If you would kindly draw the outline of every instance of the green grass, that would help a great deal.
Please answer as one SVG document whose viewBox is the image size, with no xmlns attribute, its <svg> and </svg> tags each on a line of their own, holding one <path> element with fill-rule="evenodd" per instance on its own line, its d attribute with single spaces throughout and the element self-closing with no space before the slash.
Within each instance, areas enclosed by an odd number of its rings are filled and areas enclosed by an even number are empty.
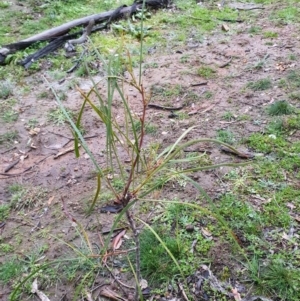
<svg viewBox="0 0 300 301">
<path fill-rule="evenodd" d="M 4 205 L 0 205 L 0 221 L 2 221 L 2 222 L 9 216 L 10 210 L 10 206 L 7 204 L 2 204 Z"/>
<path fill-rule="evenodd" d="M 269 89 L 272 87 L 272 83 L 270 79 L 263 79 L 253 82 L 249 82 L 247 85 L 247 87 L 254 91 L 261 91 Z"/>
<path fill-rule="evenodd" d="M 259 287 L 261 292 L 267 293 L 271 291 L 275 295 L 276 295 L 282 300 L 287 300 L 285 301 L 294 300 L 299 300 L 296 296 L 299 291 L 300 287 L 299 283 L 300 275 L 300 270 L 289 266 L 281 260 L 272 260 L 265 266 L 260 267 L 258 282 L 259 282 Z"/>
<path fill-rule="evenodd" d="M 156 284 L 156 285 L 162 281 L 167 281 L 175 275 L 180 273 L 175 264 L 172 260 L 167 253 L 165 249 L 158 241 L 154 234 L 149 230 L 147 230 L 142 232 L 140 236 L 141 258 L 141 270 L 144 276 L 149 280 L 150 284 Z M 164 233 L 165 229 L 154 228 L 166 246 L 178 261 L 183 254 L 179 248 L 178 243 L 175 237 L 172 237 L 166 233 Z"/>
<path fill-rule="evenodd" d="M 233 144 L 236 140 L 233 133 L 229 130 L 218 130 L 217 133 L 216 139 L 220 140 L 221 141 L 229 144 Z"/>
<path fill-rule="evenodd" d="M 59 108 L 55 109 L 53 109 L 49 111 L 47 115 L 48 119 L 48 121 L 52 122 L 54 125 L 59 126 L 64 124 L 67 122 L 67 118 L 64 114 L 62 110 Z M 69 109 L 66 109 L 67 113 L 71 116 L 71 118 L 75 116 L 75 113 Z"/>
<path fill-rule="evenodd" d="M 3 9 L 9 8 L 10 4 L 10 2 L 6 1 L 0 1 L 0 8 Z"/>
<path fill-rule="evenodd" d="M 286 101 L 284 100 L 280 100 L 282 101 L 277 101 L 271 104 L 268 109 L 268 114 L 272 116 L 287 115 L 292 114 L 294 111 L 293 107 Z"/>
<path fill-rule="evenodd" d="M 183 273 L 187 275 L 196 267 L 198 262 L 202 260 L 202 256 L 206 255 L 213 243 L 208 239 L 204 238 L 197 230 L 190 232 L 186 230 L 188 226 L 192 226 L 196 224 L 202 213 L 193 210 L 187 207 L 183 204 L 175 204 L 168 204 L 162 216 L 157 217 L 152 225 L 153 228 L 160 238 L 176 259 Z M 140 239 L 141 249 L 141 267 L 144 277 L 152 284 L 157 285 L 163 282 L 170 282 L 173 277 L 179 277 L 180 273 L 177 266 L 167 253 L 164 246 L 159 242 L 153 233 L 149 230 L 146 230 L 141 233 Z M 197 242 L 195 254 L 189 252 L 192 243 L 196 238 Z"/>
<path fill-rule="evenodd" d="M 8 97 L 13 95 L 14 86 L 11 81 L 7 80 L 0 82 L 0 99 L 4 99 L 8 98 Z"/>
<path fill-rule="evenodd" d="M 16 276 L 20 275 L 20 273 L 22 265 L 19 261 L 13 258 L 7 261 L 6 261 L 0 265 L 0 281 L 4 283 L 7 283 L 12 280 L 16 278 Z"/>
<path fill-rule="evenodd" d="M 197 70 L 197 74 L 205 79 L 211 79 L 215 77 L 216 75 L 216 71 L 210 67 L 203 66 L 203 67 L 198 68 Z"/>
<path fill-rule="evenodd" d="M 39 204 L 44 200 L 47 195 L 47 193 L 45 189 L 39 186 L 27 186 L 17 183 L 9 186 L 8 189 L 11 195 L 9 204 L 11 207 L 19 210 L 25 208 L 33 208 L 31 207 L 36 206 Z"/>
<path fill-rule="evenodd" d="M 13 143 L 17 138 L 18 140 L 19 135 L 17 131 L 9 131 L 4 134 L 0 135 L 0 145 L 8 144 L 8 145 Z"/>
<path fill-rule="evenodd" d="M 278 37 L 278 33 L 271 31 L 267 31 L 263 33 L 263 37 L 266 38 L 277 38 Z"/>
</svg>

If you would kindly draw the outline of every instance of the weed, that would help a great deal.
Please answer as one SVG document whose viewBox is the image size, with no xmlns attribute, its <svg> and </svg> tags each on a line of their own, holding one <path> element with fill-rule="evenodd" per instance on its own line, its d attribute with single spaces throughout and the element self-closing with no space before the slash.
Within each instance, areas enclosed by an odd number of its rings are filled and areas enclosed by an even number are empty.
<svg viewBox="0 0 300 301">
<path fill-rule="evenodd" d="M 248 29 L 248 33 L 253 34 L 259 34 L 262 30 L 262 28 L 258 26 L 252 26 Z"/>
<path fill-rule="evenodd" d="M 220 141 L 230 144 L 233 144 L 236 140 L 233 133 L 229 130 L 218 130 L 217 132 L 217 136 L 216 138 Z"/>
<path fill-rule="evenodd" d="M 146 63 L 144 66 L 145 69 L 156 68 L 158 68 L 158 64 L 155 62 L 151 63 Z"/>
<path fill-rule="evenodd" d="M 291 86 L 291 87 L 296 88 L 300 88 L 300 74 L 299 70 L 293 70 L 289 72 L 287 76 L 287 80 Z"/>
<path fill-rule="evenodd" d="M 58 126 L 63 124 L 67 122 L 67 118 L 61 109 L 57 108 L 59 109 L 52 109 L 48 114 L 48 120 L 52 122 L 56 125 Z M 71 116 L 72 116 L 76 115 L 71 110 L 67 109 L 66 108 L 67 113 Z"/>
<path fill-rule="evenodd" d="M 179 120 L 185 120 L 189 118 L 189 116 L 187 112 L 179 112 L 175 115 L 177 115 Z"/>
<path fill-rule="evenodd" d="M 265 135 L 258 133 L 257 133 L 250 135 L 247 139 L 248 145 L 253 148 L 259 151 L 261 151 L 265 153 L 269 153 L 276 150 L 278 148 L 284 147 L 287 144 L 285 140 L 281 137 L 277 137 L 273 135 Z"/>
<path fill-rule="evenodd" d="M 286 101 L 284 100 L 280 100 L 282 101 L 277 101 L 271 104 L 268 109 L 268 114 L 272 116 L 284 115 L 288 115 L 293 113 L 294 111 L 293 107 Z"/>
<path fill-rule="evenodd" d="M 11 123 L 16 121 L 18 118 L 18 113 L 12 109 L 8 109 L 4 111 L 1 115 L 2 120 L 7 123 Z"/>
<path fill-rule="evenodd" d="M 234 114 L 228 111 L 229 112 L 225 112 L 222 116 L 222 120 L 223 119 L 227 121 L 231 121 L 235 119 L 235 118 Z"/>
<path fill-rule="evenodd" d="M 48 98 L 49 98 L 49 92 L 48 91 L 45 91 L 41 92 L 36 96 L 41 99 Z"/>
<path fill-rule="evenodd" d="M 271 17 L 276 20 L 278 20 L 278 18 L 281 22 L 288 23 L 294 22 L 298 18 L 299 14 L 298 8 L 293 6 L 289 6 L 289 7 L 279 10 L 276 11 Z"/>
<path fill-rule="evenodd" d="M 263 217 L 248 203 L 238 199 L 235 195 L 229 193 L 224 195 L 220 199 L 219 209 L 221 214 L 229 221 L 230 227 L 236 230 L 240 230 L 244 233 L 249 237 L 254 234 L 256 235 L 260 234 L 262 229 L 263 223 Z"/>
<path fill-rule="evenodd" d="M 9 185 L 8 189 L 11 194 L 10 201 L 10 206 L 16 209 L 20 209 L 30 207 L 37 206 L 46 196 L 46 190 L 41 187 L 37 186 L 36 187 L 32 186 L 26 187 L 24 185 L 18 184 L 14 184 L 10 186 Z"/>
<path fill-rule="evenodd" d="M 216 71 L 210 67 L 203 66 L 203 67 L 198 68 L 197 70 L 197 74 L 202 77 L 206 79 L 210 79 L 215 77 L 216 73 Z"/>
<path fill-rule="evenodd" d="M 267 31 L 263 33 L 263 37 L 266 38 L 277 38 L 278 37 L 278 33 L 270 31 Z"/>
<path fill-rule="evenodd" d="M 278 82 L 278 87 L 281 88 L 286 88 L 288 85 L 286 80 L 284 79 L 280 79 Z"/>
<path fill-rule="evenodd" d="M 6 204 L 2 204 L 4 205 L 0 205 L 0 221 L 2 221 L 7 220 L 5 219 L 9 216 L 10 210 L 10 206 Z"/>
<path fill-rule="evenodd" d="M 297 60 L 297 56 L 294 54 L 289 54 L 288 59 L 292 61 L 296 61 Z"/>
<path fill-rule="evenodd" d="M 276 119 L 272 121 L 271 121 L 266 128 L 266 130 L 268 134 L 273 134 L 277 136 L 282 135 L 285 129 L 284 127 L 284 123 L 282 119 Z"/>
<path fill-rule="evenodd" d="M 17 138 L 18 140 L 19 135 L 17 131 L 12 131 L 8 132 L 4 134 L 0 135 L 0 145 L 2 144 L 6 144 L 13 143 Z"/>
<path fill-rule="evenodd" d="M 283 125 L 284 129 L 289 130 L 299 130 L 300 128 L 300 116 L 298 115 L 296 116 L 295 116 L 288 118 L 287 119 L 283 121 Z"/>
<path fill-rule="evenodd" d="M 254 91 L 261 91 L 266 90 L 272 87 L 272 83 L 271 83 L 270 79 L 263 79 L 253 82 L 249 82 L 247 85 L 247 87 Z"/>
<path fill-rule="evenodd" d="M 3 243 L 1 244 L 0 245 L 0 252 L 7 253 L 12 253 L 14 251 L 14 247 L 8 244 L 4 243 Z"/>
<path fill-rule="evenodd" d="M 300 99 L 300 91 L 296 91 L 298 92 L 293 92 L 289 94 L 289 98 L 292 100 L 296 100 L 299 101 Z"/>
<path fill-rule="evenodd" d="M 114 30 L 120 34 L 129 34 L 133 36 L 135 38 L 139 40 L 141 40 L 142 37 L 145 38 L 151 35 L 151 33 L 150 31 L 152 27 L 150 26 L 144 26 L 142 30 L 141 27 L 139 24 L 135 25 L 128 21 L 126 24 L 125 21 L 124 21 L 117 24 L 112 24 L 112 26 L 111 26 Z"/>
<path fill-rule="evenodd" d="M 188 63 L 190 58 L 190 55 L 184 55 L 180 58 L 180 62 L 183 63 Z"/>
<path fill-rule="evenodd" d="M 0 82 L 0 99 L 7 99 L 8 97 L 13 95 L 13 88 L 14 90 L 12 82 L 8 80 L 7 80 Z"/>
<path fill-rule="evenodd" d="M 16 276 L 20 274 L 21 269 L 22 265 L 19 261 L 13 258 L 7 261 L 6 261 L 0 265 L 0 280 L 5 283 L 7 283 L 11 280 L 16 278 Z"/>
<path fill-rule="evenodd" d="M 158 243 L 157 239 L 153 233 L 149 230 L 147 230 L 142 232 L 140 236 L 141 266 L 141 270 L 144 276 L 147 277 L 152 284 L 155 283 L 157 284 L 163 281 L 169 280 L 172 276 L 179 273 L 178 269 L 170 257 L 166 252 L 164 247 Z M 176 238 L 172 237 L 164 231 L 166 230 L 162 228 L 154 228 L 166 246 L 177 260 L 179 259 L 182 254 L 179 248 Z"/>
<path fill-rule="evenodd" d="M 32 129 L 36 127 L 39 123 L 39 122 L 36 118 L 32 118 L 31 120 L 30 118 L 26 124 L 26 126 L 30 129 Z"/>
<path fill-rule="evenodd" d="M 117 192 L 119 192 L 123 189 L 125 184 L 123 180 L 121 178 L 115 177 L 114 177 L 111 182 L 112 186 L 116 189 Z"/>
<path fill-rule="evenodd" d="M 291 267 L 286 266 L 283 262 L 276 260 L 278 261 L 273 261 L 269 263 L 266 267 L 262 269 L 260 279 L 261 277 L 261 283 L 267 290 L 271 290 L 273 294 L 277 296 L 282 300 L 297 300 L 294 299 L 299 291 L 300 287 L 299 282 L 300 277 L 300 273 L 299 269 L 295 269 Z"/>
<path fill-rule="evenodd" d="M 0 7 L 1 9 L 5 9 L 9 7 L 11 4 L 10 2 L 6 1 L 0 1 Z"/>
<path fill-rule="evenodd" d="M 145 124 L 145 133 L 148 134 L 155 134 L 157 131 L 158 127 L 156 125 L 149 122 L 150 123 Z M 141 131 L 141 124 L 140 120 L 137 120 L 134 124 L 135 129 L 138 133 L 139 132 Z"/>
<path fill-rule="evenodd" d="M 203 93 L 203 97 L 206 99 L 211 99 L 213 97 L 213 93 L 210 91 L 205 91 L 207 92 Z"/>
</svg>

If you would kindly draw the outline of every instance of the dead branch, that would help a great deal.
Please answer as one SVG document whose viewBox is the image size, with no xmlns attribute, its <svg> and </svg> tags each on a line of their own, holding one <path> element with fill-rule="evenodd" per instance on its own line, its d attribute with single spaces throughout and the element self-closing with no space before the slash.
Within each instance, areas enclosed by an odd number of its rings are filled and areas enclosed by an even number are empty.
<svg viewBox="0 0 300 301">
<path fill-rule="evenodd" d="M 6 57 L 9 55 L 26 48 L 37 42 L 46 41 L 52 41 L 48 45 L 33 56 L 25 60 L 20 64 L 27 68 L 31 65 L 30 63 L 54 51 L 63 45 L 65 41 L 76 38 L 84 33 L 84 29 L 72 34 L 68 34 L 71 29 L 80 26 L 86 26 L 91 22 L 96 23 L 91 32 L 104 29 L 113 21 L 135 13 L 142 8 L 143 1 L 139 0 L 133 3 L 132 5 L 127 7 L 124 5 L 114 10 L 88 16 L 71 21 L 54 28 L 49 29 L 40 33 L 20 41 L 11 44 L 5 45 L 0 49 L 0 64 L 5 64 Z M 167 6 L 168 0 L 145 0 L 145 6 L 152 8 L 158 8 Z"/>
</svg>

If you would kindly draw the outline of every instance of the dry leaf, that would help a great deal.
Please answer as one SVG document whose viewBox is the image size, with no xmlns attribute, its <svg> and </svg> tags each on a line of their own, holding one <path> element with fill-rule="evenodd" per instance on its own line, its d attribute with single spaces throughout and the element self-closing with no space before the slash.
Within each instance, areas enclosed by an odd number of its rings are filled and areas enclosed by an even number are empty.
<svg viewBox="0 0 300 301">
<path fill-rule="evenodd" d="M 229 27 L 225 24 L 222 24 L 222 27 L 221 27 L 223 31 L 227 31 L 225 32 L 229 31 Z"/>
<path fill-rule="evenodd" d="M 33 136 L 38 134 L 40 132 L 40 128 L 33 128 L 35 129 L 31 129 L 29 132 L 29 135 Z"/>
<path fill-rule="evenodd" d="M 231 290 L 233 294 L 233 296 L 235 300 L 236 301 L 241 301 L 242 300 L 240 294 L 239 294 L 237 289 L 236 288 L 232 288 Z"/>
<path fill-rule="evenodd" d="M 49 198 L 47 204 L 48 202 L 48 206 L 50 206 L 55 197 L 56 196 L 53 196 Z"/>
<path fill-rule="evenodd" d="M 35 294 L 39 297 L 41 301 L 50 301 L 50 300 L 44 293 L 39 290 L 38 291 L 38 286 L 37 279 L 35 279 L 32 284 L 32 286 L 31 293 Z"/>
<path fill-rule="evenodd" d="M 103 288 L 105 289 L 101 290 L 100 295 L 108 298 L 114 300 L 123 300 L 125 301 L 125 299 L 120 296 L 116 293 L 110 289 L 108 288 Z"/>
<path fill-rule="evenodd" d="M 211 237 L 213 235 L 206 229 L 208 228 L 201 228 L 201 233 L 207 238 Z"/>
<path fill-rule="evenodd" d="M 140 281 L 140 286 L 142 290 L 146 289 L 148 287 L 148 283 L 147 280 L 143 279 Z"/>
<path fill-rule="evenodd" d="M 117 234 L 114 238 L 112 242 L 112 247 L 113 251 L 114 251 L 120 248 L 121 245 L 123 241 L 122 238 L 125 235 L 126 231 L 127 230 L 125 230 L 121 231 L 118 235 Z"/>
</svg>

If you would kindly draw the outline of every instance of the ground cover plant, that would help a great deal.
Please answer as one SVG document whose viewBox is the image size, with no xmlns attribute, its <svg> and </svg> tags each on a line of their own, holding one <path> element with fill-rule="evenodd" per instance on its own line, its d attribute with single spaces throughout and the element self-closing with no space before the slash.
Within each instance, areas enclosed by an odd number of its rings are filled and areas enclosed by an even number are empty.
<svg viewBox="0 0 300 301">
<path fill-rule="evenodd" d="M 299 28 L 299 1 L 259 1 L 219 5 L 216 0 L 199 5 L 192 1 L 177 0 L 162 10 L 152 11 L 129 20 L 117 20 L 110 29 L 90 37 L 89 42 L 77 46 L 76 59 L 66 59 L 63 49 L 36 62 L 27 71 L 16 63 L 35 48 L 20 52 L 9 57 L 8 65 L 0 66 L 1 85 L 0 140 L 1 163 L 0 216 L 0 300 L 38 300 L 39 293 L 33 288 L 36 278 L 38 290 L 54 300 L 138 299 L 171 300 L 175 298 L 189 300 L 299 300 L 299 203 L 300 152 L 299 135 L 299 43 L 294 34 Z M 14 32 L 5 23 L 0 26 L 0 45 L 6 44 L 77 17 L 118 7 L 116 1 L 62 3 L 61 1 L 43 2 L 33 6 L 31 1 L 22 1 L 23 7 L 14 1 L 1 3 L 0 15 L 14 24 Z M 86 53 L 76 71 L 67 73 L 82 53 Z"/>
</svg>

